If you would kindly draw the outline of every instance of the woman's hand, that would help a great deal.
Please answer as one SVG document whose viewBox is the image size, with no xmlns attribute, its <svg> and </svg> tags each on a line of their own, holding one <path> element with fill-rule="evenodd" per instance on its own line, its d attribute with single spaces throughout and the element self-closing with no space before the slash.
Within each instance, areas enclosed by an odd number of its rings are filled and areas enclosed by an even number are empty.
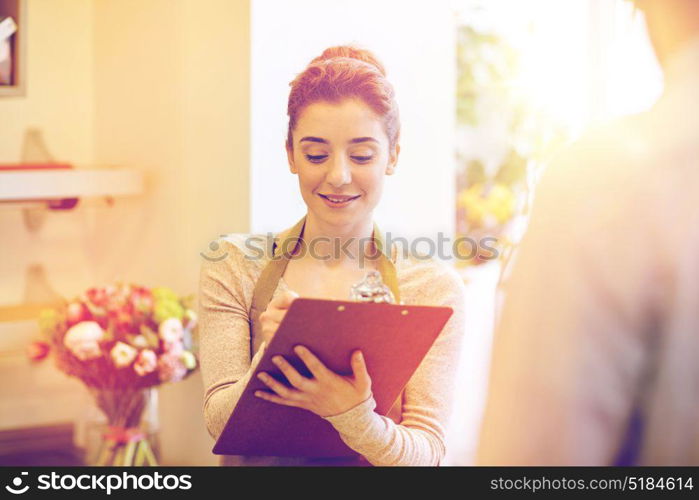
<svg viewBox="0 0 699 500">
<path fill-rule="evenodd" d="M 261 398 L 274 403 L 306 409 L 322 417 L 333 416 L 344 412 L 360 404 L 371 396 L 371 382 L 361 351 L 354 351 L 351 361 L 353 372 L 352 376 L 344 376 L 337 374 L 326 367 L 316 356 L 303 346 L 296 346 L 294 349 L 311 373 L 313 378 L 304 377 L 289 363 L 280 355 L 274 356 L 272 360 L 280 369 L 293 387 L 288 387 L 265 372 L 259 372 L 258 377 L 274 392 L 256 391 L 255 395 Z"/>
<path fill-rule="evenodd" d="M 266 310 L 260 314 L 259 319 L 261 326 L 261 336 L 268 346 L 272 339 L 288 309 L 295 298 L 300 297 L 297 293 L 289 290 L 277 295 L 274 299 L 270 301 Z"/>
</svg>

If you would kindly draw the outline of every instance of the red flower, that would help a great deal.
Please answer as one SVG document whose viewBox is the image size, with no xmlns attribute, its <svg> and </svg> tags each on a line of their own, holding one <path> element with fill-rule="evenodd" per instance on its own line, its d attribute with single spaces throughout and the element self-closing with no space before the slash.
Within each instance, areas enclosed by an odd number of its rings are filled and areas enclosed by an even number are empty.
<svg viewBox="0 0 699 500">
<path fill-rule="evenodd" d="M 109 324 L 109 320 L 108 316 L 104 315 L 99 315 L 101 316 L 96 316 L 92 319 L 97 323 L 98 323 L 101 328 L 106 330 Z"/>
<path fill-rule="evenodd" d="M 108 304 L 109 296 L 104 288 L 93 288 L 88 289 L 85 293 L 86 296 L 91 303 L 99 307 L 104 307 Z"/>
<path fill-rule="evenodd" d="M 131 305 L 135 311 L 144 315 L 149 314 L 152 312 L 154 301 L 151 291 L 145 287 L 134 286 L 131 291 L 131 294 L 129 299 Z"/>
<path fill-rule="evenodd" d="M 67 306 L 66 315 L 67 321 L 69 326 L 76 324 L 84 320 L 90 319 L 89 311 L 82 303 L 78 302 L 72 302 Z"/>
<path fill-rule="evenodd" d="M 135 319 L 132 307 L 129 303 L 118 309 L 112 310 L 108 313 L 110 322 L 115 328 L 118 333 L 137 333 L 138 331 L 135 325 Z"/>
<path fill-rule="evenodd" d="M 48 343 L 40 341 L 35 341 L 26 346 L 26 354 L 28 358 L 32 361 L 39 361 L 43 359 L 48 355 L 50 351 L 50 347 Z"/>
<path fill-rule="evenodd" d="M 118 311 L 125 307 L 127 304 L 129 290 L 127 285 L 110 285 L 105 288 L 105 292 L 107 296 L 106 307 L 107 311 Z"/>
</svg>

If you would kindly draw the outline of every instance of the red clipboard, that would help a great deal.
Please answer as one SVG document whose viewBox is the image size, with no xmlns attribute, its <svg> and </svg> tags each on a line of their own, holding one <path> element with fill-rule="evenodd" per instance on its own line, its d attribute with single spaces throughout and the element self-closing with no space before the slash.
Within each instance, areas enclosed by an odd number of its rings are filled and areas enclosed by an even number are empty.
<svg viewBox="0 0 699 500">
<path fill-rule="evenodd" d="M 436 339 L 453 311 L 451 307 L 399 305 L 393 304 L 297 298 L 292 303 L 212 450 L 214 454 L 260 456 L 336 457 L 358 456 L 356 452 L 343 443 L 338 433 L 329 422 L 308 410 L 276 404 L 253 395 L 256 390 L 269 390 L 257 377 L 257 372 L 264 371 L 288 385 L 286 378 L 271 360 L 274 355 L 281 354 L 302 374 L 310 376 L 303 363 L 293 351 L 293 347 L 299 344 L 306 346 L 331 370 L 344 374 L 351 374 L 350 355 L 356 349 L 362 350 L 372 383 L 372 391 L 376 404 L 375 411 L 383 416 L 387 414 Z"/>
</svg>

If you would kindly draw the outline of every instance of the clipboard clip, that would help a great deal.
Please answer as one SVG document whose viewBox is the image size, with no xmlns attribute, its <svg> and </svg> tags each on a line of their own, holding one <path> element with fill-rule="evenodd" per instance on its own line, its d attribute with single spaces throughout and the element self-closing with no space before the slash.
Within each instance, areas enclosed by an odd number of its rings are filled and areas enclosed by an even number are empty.
<svg viewBox="0 0 699 500">
<path fill-rule="evenodd" d="M 363 279 L 351 287 L 350 296 L 350 300 L 360 302 L 395 303 L 395 298 L 390 288 L 383 283 L 380 273 L 376 270 L 369 270 Z"/>
</svg>

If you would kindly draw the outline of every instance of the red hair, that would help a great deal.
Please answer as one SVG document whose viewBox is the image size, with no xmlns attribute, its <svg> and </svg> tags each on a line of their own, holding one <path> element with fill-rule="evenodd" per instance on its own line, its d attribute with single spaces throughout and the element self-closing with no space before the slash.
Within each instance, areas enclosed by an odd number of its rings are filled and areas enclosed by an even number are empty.
<svg viewBox="0 0 699 500">
<path fill-rule="evenodd" d="M 287 149 L 293 149 L 292 132 L 303 109 L 310 104 L 321 101 L 336 103 L 347 98 L 360 98 L 383 120 L 390 147 L 395 146 L 399 140 L 400 128 L 399 112 L 393 87 L 387 79 L 384 67 L 370 51 L 350 46 L 338 46 L 328 48 L 319 56 L 312 60 L 303 72 L 298 75 L 290 84 L 291 88 L 287 111 L 289 118 L 287 141 Z"/>
</svg>

